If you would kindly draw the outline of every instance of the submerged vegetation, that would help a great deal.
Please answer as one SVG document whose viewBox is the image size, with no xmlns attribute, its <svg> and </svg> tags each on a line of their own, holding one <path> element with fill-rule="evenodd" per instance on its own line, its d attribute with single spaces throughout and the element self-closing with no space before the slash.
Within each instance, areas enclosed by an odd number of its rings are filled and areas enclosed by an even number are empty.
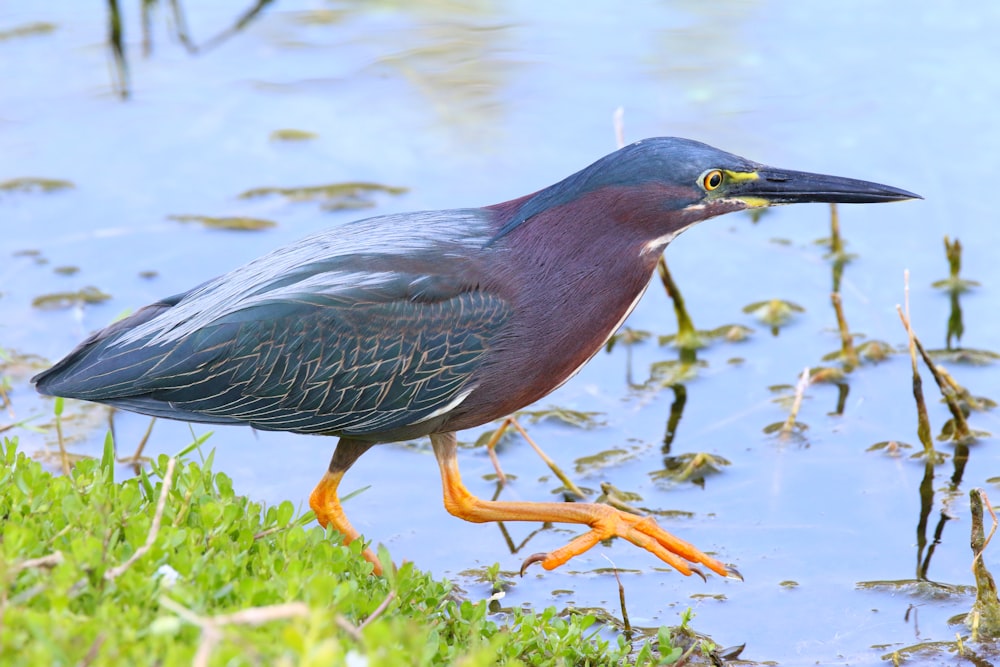
<svg viewBox="0 0 1000 667">
<path fill-rule="evenodd" d="M 317 133 L 295 129 L 280 129 L 272 132 L 269 137 L 271 141 L 286 142 L 299 142 L 312 140 L 318 137 Z"/>
<path fill-rule="evenodd" d="M 407 188 L 367 182 L 348 182 L 314 186 L 294 187 L 259 187 L 245 191 L 238 196 L 242 199 L 252 199 L 276 195 L 284 197 L 292 202 L 319 201 L 324 210 L 340 210 L 369 208 L 375 205 L 372 195 L 379 193 L 394 195 L 400 195 L 408 192 Z"/>
<path fill-rule="evenodd" d="M 275 227 L 278 224 L 270 220 L 241 216 L 228 216 L 218 217 L 186 214 L 188 215 L 169 215 L 168 219 L 184 223 L 191 222 L 199 223 L 208 228 L 241 231 L 256 231 Z"/>
<path fill-rule="evenodd" d="M 45 178 L 25 177 L 7 180 L 0 182 L 0 192 L 48 193 L 75 188 L 73 183 L 66 180 Z"/>
<path fill-rule="evenodd" d="M 31 301 L 34 307 L 42 309 L 60 309 L 72 307 L 76 305 L 93 304 L 101 303 L 112 298 L 110 295 L 93 286 L 87 286 L 75 291 L 51 293 L 37 296 Z"/>
<path fill-rule="evenodd" d="M 19 38 L 49 34 L 55 31 L 58 27 L 54 24 L 49 22 L 32 22 L 11 28 L 0 30 L 0 41 L 4 41 Z"/>
</svg>

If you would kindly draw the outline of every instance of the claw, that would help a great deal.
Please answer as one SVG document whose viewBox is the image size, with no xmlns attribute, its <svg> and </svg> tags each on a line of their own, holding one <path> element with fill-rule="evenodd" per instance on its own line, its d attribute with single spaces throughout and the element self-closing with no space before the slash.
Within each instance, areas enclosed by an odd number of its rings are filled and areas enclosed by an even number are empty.
<svg viewBox="0 0 1000 667">
<path fill-rule="evenodd" d="M 548 553 L 541 552 L 543 553 L 535 553 L 524 560 L 520 569 L 520 576 L 524 576 L 526 569 L 532 564 L 545 561 L 548 557 Z"/>
</svg>

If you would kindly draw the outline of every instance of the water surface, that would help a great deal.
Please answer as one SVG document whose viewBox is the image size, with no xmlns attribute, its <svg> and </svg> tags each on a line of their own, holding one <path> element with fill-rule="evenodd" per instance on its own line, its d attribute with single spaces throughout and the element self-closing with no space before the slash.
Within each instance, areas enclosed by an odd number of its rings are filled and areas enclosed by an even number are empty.
<svg viewBox="0 0 1000 667">
<path fill-rule="evenodd" d="M 990 189 L 1000 142 L 994 119 L 1000 84 L 994 35 L 1000 7 L 962 3 L 788 3 L 759 1 L 603 3 L 303 2 L 278 2 L 213 49 L 193 56 L 174 39 L 163 11 L 154 16 L 151 54 L 143 58 L 138 7 L 124 7 L 129 96 L 115 85 L 103 9 L 64 1 L 0 9 L 0 31 L 43 20 L 55 29 L 0 39 L 0 181 L 26 177 L 65 179 L 72 190 L 0 193 L 0 348 L 54 361 L 91 331 L 150 301 L 185 289 L 304 234 L 371 213 L 484 205 L 526 194 L 558 180 L 614 149 L 613 112 L 623 107 L 625 138 L 685 135 L 768 164 L 882 181 L 920 193 L 926 202 L 840 208 L 841 225 L 852 254 L 840 287 L 851 331 L 901 348 L 907 341 L 894 307 L 903 301 L 903 270 L 910 269 L 913 324 L 930 348 L 944 347 L 949 298 L 929 284 L 948 275 L 941 239 L 958 237 L 965 246 L 962 274 L 983 284 L 962 298 L 965 347 L 1000 351 L 995 303 L 1000 237 Z M 959 470 L 951 457 L 926 479 L 924 462 L 867 450 L 887 439 L 918 445 L 908 357 L 899 354 L 851 372 L 842 409 L 835 384 L 810 386 L 798 418 L 809 429 L 785 441 L 763 430 L 787 417 L 786 386 L 840 345 L 830 299 L 832 267 L 817 239 L 828 236 L 829 208 L 818 205 L 775 209 L 755 224 L 744 214 L 714 220 L 678 238 L 666 255 L 698 328 L 740 323 L 755 331 L 742 343 L 717 343 L 698 354 L 705 365 L 680 391 L 649 382 L 652 365 L 678 356 L 655 338 L 676 332 L 672 306 L 656 283 L 626 325 L 653 335 L 645 342 L 599 354 L 575 379 L 536 405 L 599 412 L 602 426 L 585 431 L 548 421 L 530 432 L 580 485 L 597 491 L 603 481 L 641 495 L 642 508 L 691 512 L 688 518 L 666 519 L 671 530 L 738 567 L 746 581 L 685 579 L 625 542 L 598 548 L 551 574 L 533 570 L 508 593 L 504 605 L 601 607 L 618 616 L 618 590 L 607 559 L 622 569 L 631 620 L 636 625 L 674 624 L 688 605 L 698 613 L 692 626 L 722 645 L 748 644 L 744 657 L 788 664 L 874 664 L 895 648 L 956 636 L 947 619 L 970 608 L 969 596 L 937 597 L 887 587 L 859 588 L 859 582 L 911 580 L 971 584 L 967 492 L 999 473 L 995 437 L 980 438 Z M 459 582 L 473 599 L 489 593 L 463 572 L 493 563 L 515 571 L 525 555 L 563 544 L 577 530 L 561 527 L 539 532 L 515 555 L 496 526 L 466 524 L 444 513 L 435 463 L 426 443 L 375 447 L 347 476 L 344 490 L 371 486 L 347 504 L 355 526 L 394 554 Z M 290 499 L 303 508 L 333 449 L 328 439 L 218 427 L 211 439 L 217 462 L 242 492 L 271 504 Z M 317 203 L 237 196 L 250 188 L 309 186 L 355 180 L 408 188 L 406 195 L 370 194 L 371 210 L 324 211 Z M 499 454 L 513 481 L 502 498 L 537 500 L 557 497 L 559 484 L 525 444 L 513 439 Z M 248 6 L 233 0 L 186 8 L 191 38 L 200 45 L 229 28 Z M 706 451 L 731 463 L 699 484 L 658 481 L 666 457 Z M 33 397 L 25 369 L 9 366 L 11 407 L 0 423 L 51 416 L 51 402 Z M 742 308 L 769 299 L 785 299 L 806 309 L 775 335 Z M 102 303 L 56 310 L 32 307 L 35 297 L 87 286 L 112 295 Z M 273 229 L 237 232 L 171 220 L 176 215 L 247 216 L 275 221 Z M 995 365 L 946 365 L 976 396 L 1000 396 Z M 486 498 L 495 491 L 485 451 L 469 448 L 460 461 L 468 485 Z M 192 438 L 187 424 L 158 422 L 148 451 L 174 453 Z M 97 453 L 104 438 L 103 412 L 73 429 L 76 452 Z M 149 421 L 119 413 L 114 420 L 119 443 L 137 443 Z M 949 416 L 925 374 L 932 425 L 938 431 Z M 30 452 L 52 446 L 45 437 L 25 428 L 14 430 Z M 272 141 L 281 128 L 316 133 L 311 141 Z M 995 413 L 973 414 L 973 428 L 1000 432 Z M 684 404 L 670 443 L 664 441 L 671 409 Z M 508 525 L 518 544 L 539 526 Z M 609 451 L 597 464 L 579 460 Z"/>
</svg>

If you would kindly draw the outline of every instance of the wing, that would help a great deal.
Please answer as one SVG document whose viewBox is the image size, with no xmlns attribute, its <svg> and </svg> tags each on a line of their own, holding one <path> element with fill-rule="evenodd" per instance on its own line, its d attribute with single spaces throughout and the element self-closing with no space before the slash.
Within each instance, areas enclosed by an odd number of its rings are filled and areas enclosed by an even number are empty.
<svg viewBox="0 0 1000 667">
<path fill-rule="evenodd" d="M 507 301 L 478 289 L 475 248 L 451 244 L 448 254 L 429 244 L 423 251 L 410 245 L 405 251 L 359 252 L 356 244 L 341 252 L 315 254 L 315 236 L 184 294 L 158 303 L 91 337 L 61 362 L 35 379 L 40 392 L 103 402 L 150 415 L 218 423 L 244 422 L 261 429 L 358 435 L 384 432 L 424 422 L 453 408 L 473 390 L 471 379 L 504 329 L 511 313 Z M 298 262 L 276 271 L 274 261 L 298 254 Z"/>
</svg>

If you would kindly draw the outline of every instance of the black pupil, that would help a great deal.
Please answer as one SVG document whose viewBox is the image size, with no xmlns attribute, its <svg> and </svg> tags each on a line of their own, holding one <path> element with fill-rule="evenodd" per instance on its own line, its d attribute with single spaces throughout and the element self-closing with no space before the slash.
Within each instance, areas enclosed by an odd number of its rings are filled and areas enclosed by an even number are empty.
<svg viewBox="0 0 1000 667">
<path fill-rule="evenodd" d="M 709 180 L 709 185 L 713 188 L 718 187 L 721 182 L 721 175 L 717 172 L 710 175 Z"/>
</svg>

